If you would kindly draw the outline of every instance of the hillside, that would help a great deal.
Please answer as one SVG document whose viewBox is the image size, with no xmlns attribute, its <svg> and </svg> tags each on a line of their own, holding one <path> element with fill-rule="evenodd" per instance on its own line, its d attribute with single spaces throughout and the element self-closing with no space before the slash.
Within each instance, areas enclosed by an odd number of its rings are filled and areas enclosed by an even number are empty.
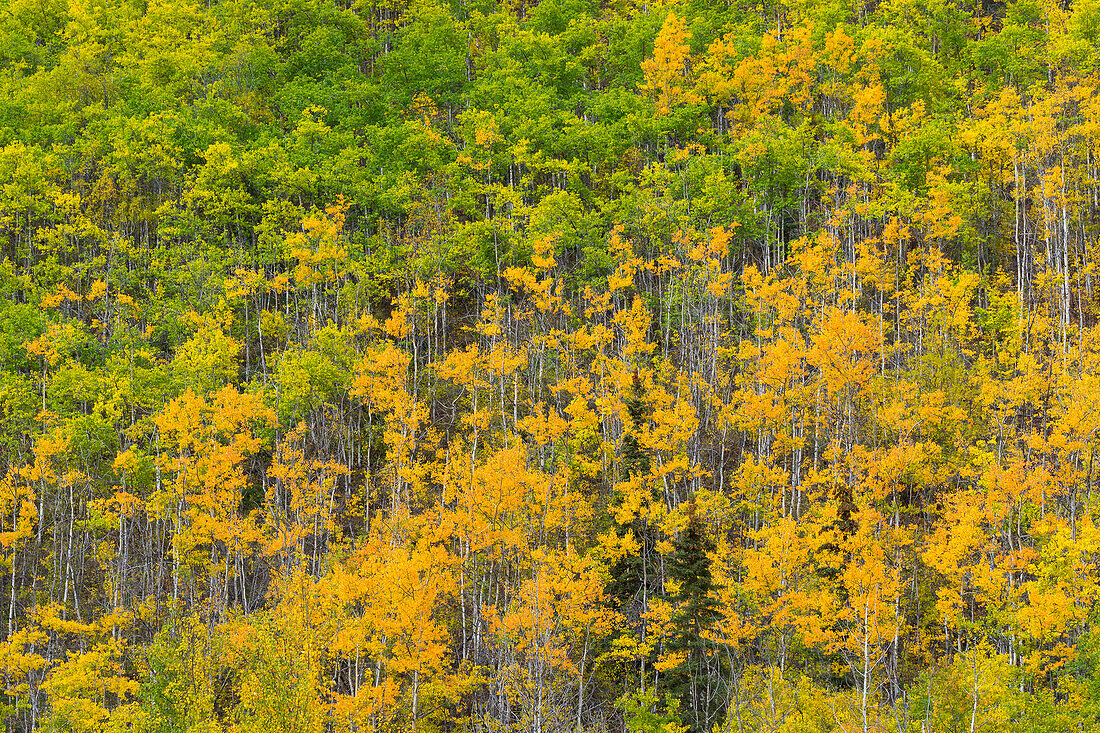
<svg viewBox="0 0 1100 733">
<path fill-rule="evenodd" d="M 750 731 L 1100 731 L 1100 509 L 1091 496 L 1100 474 L 1100 294 L 1094 286 L 1100 229 L 1100 1 L 787 2 L 440 0 L 209 0 L 5 0 L 0 6 L 0 568 L 0 710 L 10 731 L 501 733 L 746 733 Z"/>
</svg>

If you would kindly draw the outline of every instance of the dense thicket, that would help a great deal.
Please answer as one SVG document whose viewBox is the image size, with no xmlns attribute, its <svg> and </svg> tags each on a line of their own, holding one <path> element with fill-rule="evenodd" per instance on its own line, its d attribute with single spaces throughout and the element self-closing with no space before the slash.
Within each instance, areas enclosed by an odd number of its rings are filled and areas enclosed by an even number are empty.
<svg viewBox="0 0 1100 733">
<path fill-rule="evenodd" d="M 4 0 L 0 11 L 0 476 L 0 660 L 9 731 L 692 731 L 1100 730 L 1100 643 L 1097 635 L 1100 408 L 1100 300 L 1094 288 L 1100 208 L 1100 5 L 1094 0 L 812 2 L 364 1 Z"/>
</svg>

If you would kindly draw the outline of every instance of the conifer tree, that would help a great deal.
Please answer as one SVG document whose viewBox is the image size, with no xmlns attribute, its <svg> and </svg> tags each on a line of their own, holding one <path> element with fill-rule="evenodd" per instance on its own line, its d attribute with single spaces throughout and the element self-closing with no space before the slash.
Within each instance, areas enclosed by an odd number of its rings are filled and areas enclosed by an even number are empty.
<svg viewBox="0 0 1100 733">
<path fill-rule="evenodd" d="M 625 617 L 630 632 L 643 647 L 645 643 L 645 614 L 648 609 L 649 599 L 660 582 L 651 558 L 658 540 L 649 519 L 647 506 L 640 506 L 628 511 L 622 505 L 626 503 L 624 495 L 616 496 L 617 511 L 615 531 L 622 539 L 625 547 L 631 548 L 616 561 L 610 571 L 611 579 L 607 588 L 607 595 L 614 608 Z M 645 487 L 650 468 L 650 458 L 639 440 L 646 423 L 646 408 L 644 400 L 644 384 L 635 369 L 630 396 L 625 402 L 631 422 L 622 439 L 624 485 L 628 487 Z M 641 494 L 647 497 L 646 505 L 654 499 L 651 489 L 641 488 Z M 640 665 L 644 672 L 645 662 L 644 657 Z M 625 493 L 636 493 L 627 488 Z"/>
<path fill-rule="evenodd" d="M 668 692 L 681 701 L 680 711 L 692 731 L 708 731 L 716 719 L 717 703 L 716 675 L 712 674 L 708 664 L 708 634 L 719 615 L 719 604 L 715 596 L 717 586 L 712 575 L 710 554 L 716 550 L 715 543 L 709 538 L 692 502 L 687 505 L 687 524 L 673 543 L 673 552 L 666 558 L 665 567 L 670 586 L 676 589 L 669 598 L 677 604 L 672 626 L 673 634 L 664 642 L 666 658 L 679 658 L 679 664 L 665 675 L 663 685 Z"/>
</svg>

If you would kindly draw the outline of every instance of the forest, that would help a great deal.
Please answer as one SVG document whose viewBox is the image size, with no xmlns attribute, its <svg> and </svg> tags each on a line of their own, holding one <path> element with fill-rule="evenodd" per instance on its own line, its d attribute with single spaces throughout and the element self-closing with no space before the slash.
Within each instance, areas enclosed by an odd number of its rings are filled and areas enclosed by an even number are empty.
<svg viewBox="0 0 1100 733">
<path fill-rule="evenodd" d="M 0 0 L 0 616 L 0 714 L 8 731 L 187 733 L 936 733 L 1100 731 L 1100 390 L 1100 47 L 1099 0 Z"/>
</svg>

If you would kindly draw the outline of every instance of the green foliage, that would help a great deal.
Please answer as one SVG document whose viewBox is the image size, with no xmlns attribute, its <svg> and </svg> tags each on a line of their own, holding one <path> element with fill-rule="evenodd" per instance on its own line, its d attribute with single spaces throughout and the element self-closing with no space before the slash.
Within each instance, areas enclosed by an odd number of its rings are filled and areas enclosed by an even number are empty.
<svg viewBox="0 0 1100 733">
<path fill-rule="evenodd" d="M 175 386 L 181 392 L 189 390 L 201 396 L 206 396 L 229 384 L 236 383 L 238 375 L 238 359 L 240 345 L 215 325 L 203 324 L 193 336 L 177 348 L 171 366 Z"/>
<path fill-rule="evenodd" d="M 626 729 L 632 733 L 684 733 L 688 728 L 679 722 L 678 706 L 675 700 L 667 696 L 662 700 L 658 700 L 656 692 L 651 688 L 647 690 L 637 690 L 631 694 L 625 695 L 617 701 L 617 705 L 623 712 Z"/>
</svg>

